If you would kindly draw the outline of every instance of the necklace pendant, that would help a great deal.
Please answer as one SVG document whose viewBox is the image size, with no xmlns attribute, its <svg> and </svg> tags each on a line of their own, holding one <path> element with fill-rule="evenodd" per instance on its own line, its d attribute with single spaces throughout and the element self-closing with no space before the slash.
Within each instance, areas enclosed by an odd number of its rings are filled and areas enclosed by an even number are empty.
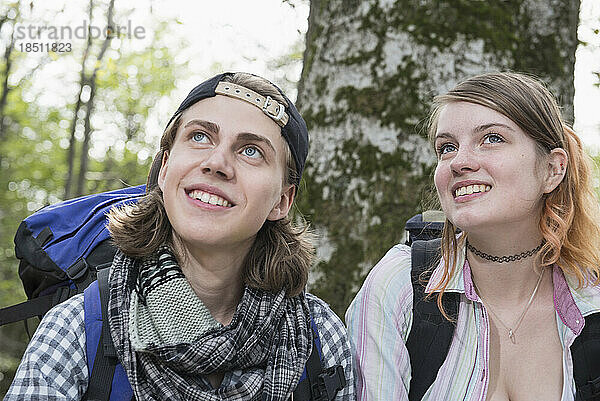
<svg viewBox="0 0 600 401">
<path fill-rule="evenodd" d="M 512 343 L 514 344 L 516 343 L 513 330 L 511 329 L 509 329 L 508 334 L 508 336 Z"/>
</svg>

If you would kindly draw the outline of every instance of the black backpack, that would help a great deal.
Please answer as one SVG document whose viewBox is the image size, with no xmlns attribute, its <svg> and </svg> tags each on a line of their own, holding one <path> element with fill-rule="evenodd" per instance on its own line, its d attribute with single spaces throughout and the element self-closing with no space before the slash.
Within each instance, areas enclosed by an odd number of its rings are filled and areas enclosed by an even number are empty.
<svg viewBox="0 0 600 401">
<path fill-rule="evenodd" d="M 438 371 L 445 360 L 450 347 L 455 327 L 453 323 L 444 318 L 436 304 L 436 296 L 425 300 L 424 285 L 419 279 L 422 273 L 436 264 L 441 258 L 440 238 L 426 240 L 416 240 L 411 244 L 412 267 L 411 274 L 413 286 L 413 321 L 411 330 L 406 343 L 410 357 L 412 374 L 409 393 L 409 401 L 419 401 L 436 379 Z M 576 388 L 576 401 L 600 401 L 600 312 L 585 317 L 584 329 L 571 346 L 574 379 Z M 461 294 L 448 292 L 443 295 L 443 305 L 446 312 L 451 318 L 457 319 Z"/>
</svg>

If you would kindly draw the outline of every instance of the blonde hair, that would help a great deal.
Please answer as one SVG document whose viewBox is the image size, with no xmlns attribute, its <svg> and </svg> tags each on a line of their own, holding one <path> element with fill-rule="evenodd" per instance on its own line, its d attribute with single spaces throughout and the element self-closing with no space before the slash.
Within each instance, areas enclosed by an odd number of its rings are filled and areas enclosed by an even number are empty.
<svg viewBox="0 0 600 401">
<path fill-rule="evenodd" d="M 254 242 L 244 261 L 243 276 L 244 283 L 249 286 L 271 292 L 277 292 L 285 288 L 288 296 L 298 295 L 304 288 L 308 279 L 308 272 L 313 260 L 314 250 L 312 234 L 299 214 L 295 223 L 288 217 L 275 221 L 266 221 L 257 234 Z M 148 176 L 147 193 L 139 202 L 114 209 L 108 215 L 108 228 L 117 247 L 125 254 L 131 257 L 139 258 L 152 254 L 163 244 L 170 244 L 174 250 L 178 248 L 173 243 L 173 230 L 165 209 L 162 192 L 157 184 L 158 175 L 164 153 L 172 148 L 181 120 L 180 112 L 167 126 L 161 138 L 159 150 L 154 159 Z M 262 78 L 244 73 L 237 73 L 226 77 L 222 80 L 243 86 L 265 96 L 270 96 L 287 107 L 287 102 L 276 87 Z M 284 179 L 286 186 L 298 181 L 296 167 L 290 149 L 286 146 L 286 163 L 287 169 Z"/>
<path fill-rule="evenodd" d="M 600 213 L 597 199 L 593 190 L 591 160 L 584 151 L 580 140 L 571 128 L 563 121 L 559 107 L 554 97 L 542 83 L 533 77 L 517 73 L 489 73 L 467 79 L 445 94 L 434 98 L 429 120 L 429 138 L 433 145 L 440 111 L 446 104 L 462 101 L 482 105 L 503 114 L 515 123 L 536 142 L 540 155 L 549 154 L 552 149 L 561 148 L 568 154 L 568 160 L 565 178 L 551 193 L 544 195 L 542 214 L 538 224 L 545 243 L 538 253 L 543 267 L 557 263 L 563 272 L 577 277 L 579 287 L 589 284 L 596 285 L 600 282 Z M 455 270 L 453 261 L 457 260 L 457 230 L 451 222 L 446 219 L 442 237 L 442 257 L 444 261 L 444 270 L 441 279 L 434 289 L 439 292 L 437 302 L 443 314 L 447 317 L 442 306 L 442 296 Z"/>
</svg>

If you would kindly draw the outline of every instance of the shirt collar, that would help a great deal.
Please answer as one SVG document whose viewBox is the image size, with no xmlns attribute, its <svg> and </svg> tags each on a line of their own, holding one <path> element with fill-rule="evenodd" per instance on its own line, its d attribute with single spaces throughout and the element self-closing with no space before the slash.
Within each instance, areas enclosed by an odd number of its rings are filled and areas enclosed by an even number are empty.
<svg viewBox="0 0 600 401">
<path fill-rule="evenodd" d="M 577 289 L 578 282 L 576 278 L 569 275 L 565 275 L 560 267 L 555 264 L 552 268 L 554 292 L 554 303 L 555 309 L 562 322 L 576 335 L 580 334 L 584 324 L 584 317 L 594 313 L 600 312 L 600 286 L 588 286 Z M 459 239 L 458 252 L 454 273 L 449 281 L 446 291 L 464 293 L 468 300 L 480 302 L 473 283 L 470 266 L 466 258 L 466 248 L 464 242 Z M 425 293 L 431 293 L 436 284 L 441 281 L 444 270 L 444 260 L 442 259 L 434 271 L 425 289 Z"/>
<path fill-rule="evenodd" d="M 565 275 L 559 267 L 554 265 L 554 281 L 555 285 L 554 300 L 555 306 L 563 322 L 573 330 L 575 334 L 579 334 L 583 328 L 583 317 L 600 312 L 600 286 L 596 285 L 588 285 L 581 288 L 577 288 L 578 284 L 577 278 L 571 275 Z M 562 291 L 557 291 L 557 284 L 561 286 Z"/>
<path fill-rule="evenodd" d="M 454 292 L 465 293 L 465 287 L 470 289 L 469 293 L 474 293 L 473 284 L 471 279 L 470 268 L 466 259 L 466 247 L 460 237 L 456 239 L 458 240 L 457 252 L 457 259 L 454 264 L 455 268 L 454 273 L 450 280 L 446 289 L 447 292 Z M 428 283 L 425 290 L 426 293 L 431 293 L 437 283 L 441 282 L 444 271 L 444 259 L 442 258 L 437 266 L 434 270 Z M 465 282 L 465 277 L 468 277 L 468 283 Z"/>
</svg>

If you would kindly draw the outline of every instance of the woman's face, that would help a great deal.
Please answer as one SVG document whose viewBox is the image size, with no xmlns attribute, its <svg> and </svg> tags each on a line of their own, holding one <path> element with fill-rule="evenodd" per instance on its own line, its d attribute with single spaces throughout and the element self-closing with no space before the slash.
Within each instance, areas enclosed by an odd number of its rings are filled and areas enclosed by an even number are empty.
<svg viewBox="0 0 600 401">
<path fill-rule="evenodd" d="M 258 108 L 243 101 L 219 95 L 197 102 L 183 113 L 173 146 L 164 158 L 157 183 L 162 191 L 167 214 L 174 231 L 189 249 L 196 247 L 234 252 L 238 249 L 248 249 L 266 219 L 277 220 L 286 216 L 293 201 L 294 191 L 292 186 L 283 184 L 286 167 L 286 143 L 277 124 L 269 118 Z"/>
<path fill-rule="evenodd" d="M 471 233 L 489 229 L 510 230 L 517 229 L 519 224 L 530 228 L 537 227 L 541 212 L 543 194 L 552 191 L 557 184 L 553 178 L 553 169 L 559 168 L 551 158 L 540 155 L 535 142 L 509 118 L 489 108 L 469 102 L 454 102 L 443 106 L 440 112 L 435 141 L 438 162 L 435 174 L 435 184 L 442 207 L 448 219 L 460 229 Z"/>
</svg>

